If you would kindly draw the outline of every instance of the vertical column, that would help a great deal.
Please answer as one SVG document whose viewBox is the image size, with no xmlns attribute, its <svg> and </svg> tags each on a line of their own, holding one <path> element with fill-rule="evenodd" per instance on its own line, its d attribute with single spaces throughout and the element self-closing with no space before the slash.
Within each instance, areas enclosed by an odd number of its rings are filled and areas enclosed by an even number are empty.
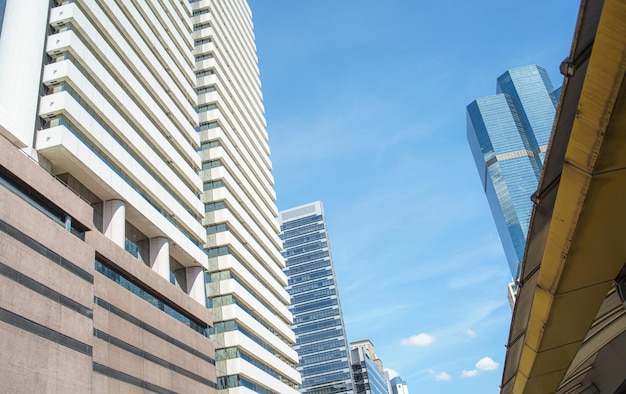
<svg viewBox="0 0 626 394">
<path fill-rule="evenodd" d="M 202 267 L 195 266 L 186 268 L 187 291 L 189 296 L 204 306 L 206 303 L 206 297 L 204 275 Z"/>
<path fill-rule="evenodd" d="M 150 239 L 150 265 L 152 269 L 169 282 L 170 278 L 170 263 L 169 242 L 167 238 L 163 237 L 159 237 Z"/>
<path fill-rule="evenodd" d="M 24 1 L 7 1 L 2 26 L 2 39 L 0 43 L 0 87 L 0 132 L 21 148 L 32 148 L 34 144 L 33 138 L 38 111 L 39 92 L 42 70 L 42 62 L 45 45 L 48 13 L 50 6 L 50 0 L 40 0 Z"/>
<path fill-rule="evenodd" d="M 110 200 L 103 203 L 103 229 L 104 235 L 113 241 L 118 245 L 123 248 L 125 247 L 125 203 L 121 200 Z"/>
</svg>

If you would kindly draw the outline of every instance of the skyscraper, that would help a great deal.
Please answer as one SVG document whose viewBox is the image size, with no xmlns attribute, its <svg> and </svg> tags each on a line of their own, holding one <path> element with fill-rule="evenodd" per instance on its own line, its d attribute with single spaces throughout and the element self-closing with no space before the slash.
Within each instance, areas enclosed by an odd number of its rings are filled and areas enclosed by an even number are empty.
<svg viewBox="0 0 626 394">
<path fill-rule="evenodd" d="M 389 392 L 382 361 L 377 356 L 373 345 L 370 340 L 362 340 L 350 343 L 351 351 L 351 360 L 355 391 L 355 394 L 388 394 Z"/>
<path fill-rule="evenodd" d="M 290 327 L 292 316 L 288 309 L 289 295 L 285 289 L 288 280 L 283 272 L 284 260 L 280 252 L 282 248 L 271 167 L 250 8 L 245 0 L 203 0 L 192 2 L 193 39 L 197 82 L 201 171 L 208 257 L 208 291 L 216 326 L 211 337 L 215 342 L 219 388 L 247 387 L 258 392 L 266 392 L 295 393 L 301 379 L 295 368 L 298 357 L 292 346 L 296 338 Z"/>
<path fill-rule="evenodd" d="M 518 279 L 520 264 L 523 258 L 525 243 L 533 204 L 530 198 L 537 186 L 555 114 L 558 96 L 554 89 L 545 69 L 536 65 L 531 65 L 508 70 L 497 79 L 497 87 L 495 95 L 477 99 L 467 106 L 467 137 L 498 231 L 513 279 Z"/>
<path fill-rule="evenodd" d="M 391 393 L 389 394 L 409 394 L 408 387 L 406 383 L 401 377 L 397 376 L 393 378 L 392 378 L 390 382 L 391 386 Z"/>
<path fill-rule="evenodd" d="M 56 298 L 82 313 L 80 329 L 73 329 L 73 318 L 55 328 L 30 310 L 44 307 L 40 297 L 27 304 L 4 305 L 3 321 L 15 328 L 1 333 L 3 338 L 26 338 L 15 351 L 28 351 L 28 337 L 10 330 L 16 328 L 78 346 L 94 366 L 75 380 L 85 388 L 92 382 L 125 391 L 123 384 L 179 392 L 213 391 L 244 387 L 260 392 L 295 393 L 300 380 L 289 311 L 278 226 L 250 9 L 245 0 L 221 0 L 138 2 L 100 2 L 73 0 L 1 1 L 0 70 L 0 133 L 14 145 L 2 144 L 4 158 L 20 150 L 34 158 L 21 166 L 39 165 L 36 170 L 21 172 L 18 159 L 2 163 L 5 189 L 18 196 L 13 209 L 3 210 L 4 233 L 10 235 L 11 245 L 29 245 L 65 267 L 77 265 L 93 288 L 77 295 L 70 289 L 55 288 Z M 76 280 L 62 271 L 28 285 L 50 299 L 45 288 Z M 55 228 L 46 221 L 57 222 L 83 242 L 67 241 L 62 233 L 58 244 L 39 229 Z M 1 278 L 37 277 L 19 257 L 2 262 L 17 272 Z M 41 181 L 44 170 L 76 192 L 79 197 Z M 139 327 L 138 336 L 124 338 L 128 322 Z M 10 376 L 12 369 L 31 367 L 4 362 L 3 376 Z M 58 391 L 71 391 L 62 378 Z M 16 222 L 14 210 L 28 215 Z M 80 344 L 65 341 L 65 336 L 79 340 Z M 145 300 L 156 306 L 141 308 Z M 93 331 L 93 337 L 76 336 Z M 38 317 L 32 324 L 22 319 Z M 35 329 L 39 325 L 54 331 Z"/>
<path fill-rule="evenodd" d="M 301 393 L 318 394 L 351 393 L 353 388 L 350 370 L 349 352 L 344 325 L 322 202 L 316 202 L 279 212 L 286 265 L 285 271 L 289 279 L 288 291 L 292 301 L 290 308 L 294 318 L 293 329 L 296 334 L 296 348 L 300 360 L 298 370 L 302 376 Z"/>
</svg>

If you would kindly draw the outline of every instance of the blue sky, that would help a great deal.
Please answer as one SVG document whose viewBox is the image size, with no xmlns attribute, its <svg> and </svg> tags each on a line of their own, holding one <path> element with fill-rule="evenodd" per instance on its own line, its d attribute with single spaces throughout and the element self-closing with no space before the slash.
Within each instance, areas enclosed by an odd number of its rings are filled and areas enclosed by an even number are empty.
<svg viewBox="0 0 626 394">
<path fill-rule="evenodd" d="M 476 98 L 494 94 L 496 78 L 509 68 L 535 63 L 547 68 L 555 87 L 563 83 L 557 67 L 569 52 L 579 6 L 578 0 L 479 1 L 347 0 L 251 0 L 278 203 L 281 210 L 317 200 L 324 202 L 348 340 L 371 339 L 386 368 L 396 371 L 407 381 L 410 393 L 498 393 L 511 315 L 505 293 L 510 274 L 467 142 L 465 106 Z"/>
</svg>

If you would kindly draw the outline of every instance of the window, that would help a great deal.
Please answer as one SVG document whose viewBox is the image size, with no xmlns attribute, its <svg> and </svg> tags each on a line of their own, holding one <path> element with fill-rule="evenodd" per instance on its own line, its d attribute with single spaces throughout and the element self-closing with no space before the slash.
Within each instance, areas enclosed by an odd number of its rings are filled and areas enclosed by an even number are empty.
<svg viewBox="0 0 626 394">
<path fill-rule="evenodd" d="M 197 46 L 203 45 L 203 44 L 212 42 L 211 38 L 202 38 L 204 39 L 199 39 L 194 41 L 194 45 Z"/>
<path fill-rule="evenodd" d="M 196 77 L 198 78 L 214 74 L 214 71 L 210 69 L 208 70 L 200 71 L 196 73 Z"/>
<path fill-rule="evenodd" d="M 210 27 L 210 25 L 207 21 L 206 23 L 202 23 L 200 24 L 194 25 L 193 30 L 196 31 L 202 30 L 202 29 Z"/>
<path fill-rule="evenodd" d="M 211 58 L 215 57 L 211 54 L 202 54 L 204 55 L 199 55 L 195 57 L 196 62 L 197 61 L 201 61 L 209 59 L 213 59 Z"/>
<path fill-rule="evenodd" d="M 216 104 L 214 103 L 212 104 L 205 104 L 198 106 L 198 112 L 204 112 L 218 108 Z"/>
<path fill-rule="evenodd" d="M 207 14 L 209 13 L 209 9 L 200 9 L 193 11 L 192 16 L 202 15 L 203 14 Z"/>
<path fill-rule="evenodd" d="M 224 186 L 224 183 L 220 180 L 216 180 L 218 181 L 213 181 L 207 182 L 203 184 L 203 190 L 205 191 L 210 190 Z"/>
<path fill-rule="evenodd" d="M 208 87 L 204 87 L 197 89 L 197 95 L 204 94 L 216 91 L 216 90 L 215 86 L 206 86 Z"/>
<path fill-rule="evenodd" d="M 211 121 L 213 122 L 204 122 L 200 123 L 200 124 L 197 131 L 202 131 L 219 127 L 219 123 L 215 121 Z"/>
<path fill-rule="evenodd" d="M 168 303 L 148 290 L 145 290 L 135 283 L 134 281 L 115 269 L 103 259 L 97 257 L 95 261 L 95 270 L 99 272 L 142 299 L 156 307 L 168 315 L 181 322 L 200 334 L 204 336 L 208 336 L 208 329 L 206 325 L 201 323 L 196 322 L 177 310 Z"/>
<path fill-rule="evenodd" d="M 221 160 L 217 159 L 219 160 L 214 160 L 202 163 L 202 170 L 206 170 L 217 167 L 222 166 L 222 164 Z"/>
</svg>

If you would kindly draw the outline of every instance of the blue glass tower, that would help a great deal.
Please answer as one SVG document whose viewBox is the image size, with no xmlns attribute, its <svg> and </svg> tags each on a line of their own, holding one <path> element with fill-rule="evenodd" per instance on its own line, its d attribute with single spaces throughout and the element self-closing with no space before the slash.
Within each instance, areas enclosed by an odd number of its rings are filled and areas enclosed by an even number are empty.
<svg viewBox="0 0 626 394">
<path fill-rule="evenodd" d="M 387 380 L 385 376 L 384 369 L 382 362 L 376 355 L 374 347 L 370 340 L 364 340 L 351 343 L 351 359 L 354 383 L 355 394 L 389 394 Z"/>
<path fill-rule="evenodd" d="M 392 378 L 390 382 L 391 387 L 392 391 L 390 394 L 409 394 L 408 387 L 406 383 L 400 376 L 395 376 L 397 377 Z"/>
<path fill-rule="evenodd" d="M 301 393 L 314 394 L 326 394 L 353 393 L 348 344 L 341 310 L 322 203 L 318 201 L 309 204 L 280 212 L 279 218 L 284 249 L 283 254 L 286 264 L 285 272 L 288 278 L 287 290 L 291 297 L 290 311 L 293 315 L 293 330 L 296 335 L 296 343 L 294 347 L 299 356 L 299 364 L 297 368 L 302 377 Z"/>
<path fill-rule="evenodd" d="M 536 190 L 555 114 L 559 90 L 555 91 L 545 69 L 536 65 L 532 65 L 508 70 L 498 78 L 496 95 L 480 98 L 467 105 L 467 137 L 499 234 L 513 278 L 518 279 L 520 265 L 523 255 L 532 208 L 530 197 Z"/>
</svg>

